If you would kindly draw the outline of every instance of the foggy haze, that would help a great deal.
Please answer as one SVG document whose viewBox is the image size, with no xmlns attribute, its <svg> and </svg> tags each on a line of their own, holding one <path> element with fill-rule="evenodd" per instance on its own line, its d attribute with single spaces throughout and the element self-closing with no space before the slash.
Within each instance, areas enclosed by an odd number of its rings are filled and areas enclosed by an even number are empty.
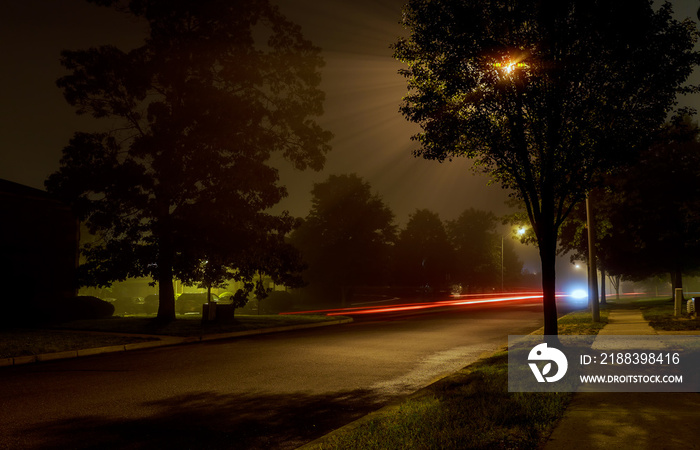
<svg viewBox="0 0 700 450">
<path fill-rule="evenodd" d="M 324 171 L 317 173 L 311 171 L 297 172 L 282 160 L 273 161 L 280 170 L 281 184 L 287 187 L 289 196 L 278 206 L 296 216 L 306 216 L 310 207 L 310 193 L 313 183 L 323 181 L 331 174 L 356 173 L 367 181 L 392 209 L 399 225 L 404 225 L 416 208 L 426 208 L 438 213 L 443 220 L 452 220 L 469 207 L 493 211 L 497 216 L 511 211 L 504 203 L 508 194 L 497 185 L 488 185 L 488 177 L 473 173 L 469 160 L 460 159 L 442 164 L 413 157 L 411 151 L 417 147 L 409 138 L 418 131 L 416 125 L 408 123 L 397 110 L 406 91 L 406 81 L 397 72 L 402 65 L 393 59 L 390 47 L 404 31 L 399 23 L 403 0 L 327 0 L 276 0 L 282 11 L 291 20 L 301 25 L 304 36 L 322 49 L 326 64 L 322 73 L 322 90 L 326 92 L 325 113 L 318 123 L 334 134 Z M 60 50 L 79 49 L 108 44 L 127 49 L 140 45 L 145 34 L 144 25 L 113 10 L 79 1 L 48 2 L 43 0 L 24 0 L 20 2 L 4 2 L 0 16 L 0 47 L 4 61 L 0 79 L 0 178 L 42 189 L 46 176 L 57 170 L 62 150 L 74 132 L 106 129 L 109 123 L 76 115 L 55 85 L 55 80 L 66 73 L 59 63 Z M 538 271 L 537 249 L 517 244 L 518 251 L 529 271 Z M 698 2 L 688 0 L 671 1 L 678 17 L 695 17 Z M 689 105 L 698 103 L 694 97 Z"/>
</svg>

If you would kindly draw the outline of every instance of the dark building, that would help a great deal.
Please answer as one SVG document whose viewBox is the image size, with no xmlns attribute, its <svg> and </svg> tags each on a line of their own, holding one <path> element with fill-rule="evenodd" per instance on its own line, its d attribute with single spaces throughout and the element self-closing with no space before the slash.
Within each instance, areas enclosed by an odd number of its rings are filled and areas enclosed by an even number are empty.
<svg viewBox="0 0 700 450">
<path fill-rule="evenodd" d="M 76 272 L 78 261 L 78 250 L 79 230 L 78 221 L 68 206 L 51 197 L 47 192 L 5 180 L 0 179 L 0 307 L 0 322 L 10 323 L 14 321 L 7 313 L 22 314 L 27 313 L 48 303 L 77 295 Z"/>
</svg>

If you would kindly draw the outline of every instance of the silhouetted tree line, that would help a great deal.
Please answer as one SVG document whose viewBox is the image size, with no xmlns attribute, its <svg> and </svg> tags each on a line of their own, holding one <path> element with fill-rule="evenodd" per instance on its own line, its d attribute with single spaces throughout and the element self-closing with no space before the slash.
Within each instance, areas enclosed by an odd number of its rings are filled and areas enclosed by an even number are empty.
<svg viewBox="0 0 700 450">
<path fill-rule="evenodd" d="M 308 215 L 291 235 L 290 242 L 299 249 L 308 266 L 303 275 L 308 284 L 304 290 L 305 294 L 319 302 L 336 302 L 350 299 L 358 290 L 371 286 L 388 286 L 408 288 L 401 293 L 427 294 L 448 291 L 459 285 L 466 291 L 482 291 L 501 287 L 501 251 L 504 251 L 504 276 L 508 287 L 518 282 L 522 266 L 515 253 L 511 239 L 502 240 L 496 231 L 497 217 L 491 212 L 468 209 L 455 220 L 443 222 L 437 213 L 424 209 L 417 209 L 410 217 L 405 227 L 399 229 L 394 222 L 394 214 L 378 195 L 373 193 L 370 184 L 354 174 L 330 176 L 326 181 L 314 185 L 312 192 L 312 208 Z"/>
<path fill-rule="evenodd" d="M 294 227 L 294 219 L 285 212 L 274 216 L 268 210 L 288 194 L 278 183 L 278 171 L 268 163 L 273 153 L 281 154 L 298 169 L 322 170 L 332 135 L 315 122 L 323 112 L 324 93 L 320 89 L 321 52 L 268 0 L 233 1 L 88 0 L 96 4 L 115 8 L 148 25 L 143 45 L 127 52 L 110 45 L 61 53 L 61 63 L 69 73 L 56 82 L 68 103 L 79 113 L 107 120 L 104 132 L 76 132 L 63 151 L 60 169 L 46 180 L 46 188 L 69 204 L 96 239 L 82 247 L 81 285 L 102 286 L 130 277 L 151 277 L 159 286 L 158 320 L 167 321 L 175 319 L 174 279 L 209 288 L 232 278 L 245 286 L 235 296 L 242 304 L 250 293 L 264 294 L 259 275 L 264 272 L 279 283 L 296 284 L 299 258 L 285 241 L 285 235 Z"/>
<path fill-rule="evenodd" d="M 46 180 L 47 190 L 70 204 L 94 239 L 83 239 L 80 282 L 84 286 L 109 286 L 112 282 L 135 277 L 151 277 L 159 289 L 158 319 L 166 321 L 175 319 L 173 280 L 210 289 L 233 279 L 244 285 L 235 295 L 236 304 L 243 305 L 251 295 L 264 299 L 263 275 L 292 288 L 306 282 L 308 290 L 320 297 L 347 298 L 357 286 L 400 284 L 434 291 L 459 282 L 473 290 L 498 286 L 500 249 L 494 231 L 497 218 L 488 212 L 466 211 L 459 219 L 445 223 L 433 212 L 418 209 L 403 231 L 394 226 L 394 214 L 363 180 L 354 175 L 333 176 L 313 188 L 313 209 L 291 236 L 307 267 L 301 278 L 302 258 L 285 238 L 295 227 L 295 219 L 285 212 L 274 216 L 268 211 L 286 195 L 286 189 L 278 184 L 278 171 L 267 163 L 274 152 L 284 155 L 297 169 L 322 169 L 331 136 L 314 121 L 322 111 L 323 93 L 319 88 L 322 60 L 319 50 L 267 0 L 178 2 L 155 0 L 88 0 L 120 11 L 148 24 L 143 45 L 127 52 L 110 45 L 61 53 L 61 63 L 69 73 L 56 82 L 68 103 L 79 113 L 109 122 L 104 132 L 76 132 L 63 151 L 60 169 Z M 510 246 L 506 245 L 509 277 L 520 272 Z"/>
<path fill-rule="evenodd" d="M 678 94 L 699 92 L 698 86 L 685 83 L 700 61 L 700 52 L 694 51 L 699 34 L 694 20 L 676 20 L 671 3 L 642 0 L 601 1 L 597 0 L 523 0 L 519 1 L 485 0 L 440 1 L 430 0 L 408 0 L 401 19 L 408 33 L 394 44 L 395 57 L 403 63 L 408 90 L 400 110 L 408 120 L 421 126 L 415 137 L 414 156 L 443 161 L 462 156 L 473 160 L 475 169 L 487 173 L 521 203 L 540 254 L 543 295 L 544 335 L 557 335 L 556 262 L 559 232 L 570 211 L 600 184 L 601 176 L 623 168 L 634 161 L 675 108 Z"/>
<path fill-rule="evenodd" d="M 161 0 L 89 0 L 128 13 L 149 26 L 143 45 L 127 52 L 108 45 L 86 50 L 62 52 L 61 62 L 68 72 L 57 84 L 77 113 L 108 120 L 105 132 L 76 132 L 64 150 L 60 169 L 45 182 L 49 191 L 69 203 L 98 240 L 83 248 L 82 283 L 100 286 L 126 277 L 149 276 L 160 288 L 159 319 L 175 318 L 173 278 L 210 287 L 232 277 L 245 285 L 241 297 L 260 289 L 255 280 L 264 272 L 283 284 L 298 285 L 301 260 L 286 240 L 296 221 L 286 213 L 272 215 L 269 210 L 287 194 L 275 168 L 267 164 L 275 151 L 299 169 L 322 169 L 332 136 L 318 125 L 324 98 L 320 85 L 321 52 L 267 0 L 178 2 Z M 400 109 L 407 118 L 421 126 L 414 155 L 442 161 L 463 155 L 507 189 L 523 207 L 541 255 L 545 335 L 557 335 L 555 261 L 562 224 L 585 196 L 605 186 L 605 174 L 624 170 L 641 157 L 638 167 L 620 177 L 614 191 L 630 209 L 617 230 L 628 230 L 610 246 L 629 241 L 629 252 L 645 249 L 642 256 L 619 267 L 639 263 L 639 269 L 654 273 L 658 264 L 677 275 L 692 269 L 696 231 L 691 221 L 698 209 L 689 197 L 696 186 L 679 186 L 678 175 L 663 183 L 675 188 L 655 212 L 646 206 L 662 194 L 644 183 L 662 163 L 670 146 L 655 146 L 645 154 L 653 137 L 676 105 L 677 94 L 700 92 L 685 82 L 700 60 L 694 47 L 699 35 L 694 22 L 676 20 L 669 2 L 655 9 L 648 1 L 460 1 L 408 0 L 402 19 L 409 34 L 394 45 L 395 57 L 404 63 L 409 90 Z M 346 299 L 356 285 L 411 282 L 425 287 L 457 282 L 477 290 L 497 285 L 499 240 L 488 213 L 470 211 L 446 224 L 429 211 L 416 211 L 403 231 L 395 227 L 391 210 L 357 176 L 337 176 L 315 186 L 312 211 L 290 238 L 304 253 L 308 289 Z M 644 255 L 655 255 L 655 261 L 641 265 Z"/>
<path fill-rule="evenodd" d="M 700 271 L 700 130 L 690 115 L 680 114 L 664 127 L 653 144 L 641 154 L 639 162 L 616 175 L 605 177 L 604 186 L 591 194 L 595 214 L 597 259 L 598 268 L 613 280 L 613 285 L 619 287 L 620 279 L 635 281 L 664 275 L 673 288 L 683 288 L 683 275 L 697 275 Z M 561 239 L 563 251 L 571 251 L 571 259 L 587 261 L 587 241 L 585 207 L 578 206 L 562 229 Z"/>
</svg>

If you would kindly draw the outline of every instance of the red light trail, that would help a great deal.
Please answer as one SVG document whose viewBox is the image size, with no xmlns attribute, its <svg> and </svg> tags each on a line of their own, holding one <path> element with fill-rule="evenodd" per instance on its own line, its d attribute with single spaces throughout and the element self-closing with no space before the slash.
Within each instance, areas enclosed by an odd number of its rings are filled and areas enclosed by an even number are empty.
<svg viewBox="0 0 700 450">
<path fill-rule="evenodd" d="M 522 300 L 529 300 L 542 299 L 542 292 L 520 292 L 518 293 L 512 293 L 456 295 L 452 296 L 454 300 L 447 300 L 431 302 L 413 303 L 398 304 L 386 306 L 354 307 L 331 309 L 285 312 L 280 314 L 286 315 L 297 314 L 324 314 L 328 316 L 347 315 L 373 314 L 427 309 L 454 306 L 460 306 L 476 304 L 512 302 Z M 562 297 L 566 295 L 557 293 L 557 297 Z"/>
</svg>

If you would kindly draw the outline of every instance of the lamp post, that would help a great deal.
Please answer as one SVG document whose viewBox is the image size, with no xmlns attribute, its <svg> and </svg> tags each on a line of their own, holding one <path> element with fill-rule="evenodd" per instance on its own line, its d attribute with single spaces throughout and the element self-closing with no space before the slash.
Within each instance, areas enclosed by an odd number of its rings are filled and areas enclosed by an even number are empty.
<svg viewBox="0 0 700 450">
<path fill-rule="evenodd" d="M 505 235 L 502 234 L 501 237 L 501 291 L 504 292 L 504 239 Z M 521 236 L 525 233 L 526 229 L 523 227 L 521 227 L 517 230 L 516 235 Z"/>
<path fill-rule="evenodd" d="M 504 292 L 504 235 L 501 235 L 501 292 Z"/>
</svg>

